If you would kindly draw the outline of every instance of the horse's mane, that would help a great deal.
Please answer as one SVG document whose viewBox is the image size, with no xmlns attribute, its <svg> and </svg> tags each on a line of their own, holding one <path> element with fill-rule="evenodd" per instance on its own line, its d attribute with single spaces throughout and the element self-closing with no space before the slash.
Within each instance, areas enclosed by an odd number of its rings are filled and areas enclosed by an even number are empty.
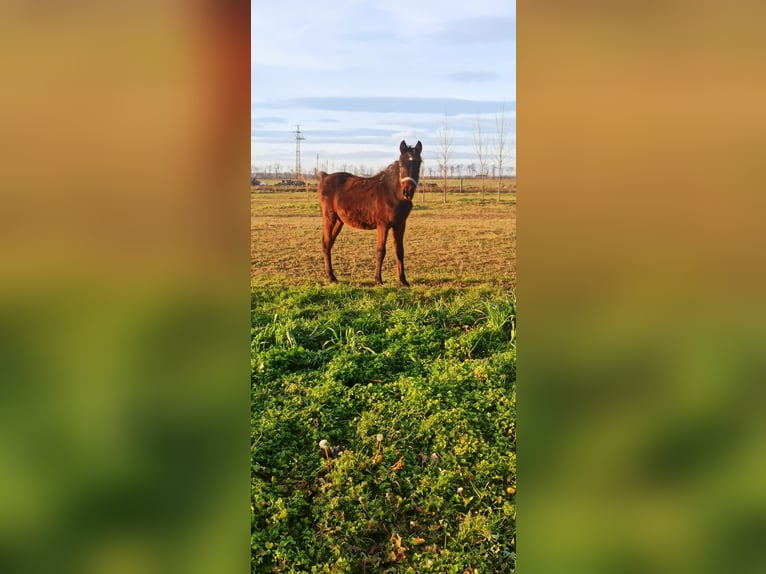
<svg viewBox="0 0 766 574">
<path fill-rule="evenodd" d="M 376 174 L 370 177 L 369 179 L 375 179 L 384 180 L 390 178 L 394 178 L 398 177 L 398 166 L 399 168 L 398 161 L 390 164 L 384 169 Z"/>
<path fill-rule="evenodd" d="M 398 176 L 398 161 L 395 161 L 387 166 L 386 168 L 374 175 L 368 177 L 351 174 L 347 172 L 336 172 L 339 173 L 344 173 L 347 175 L 363 179 L 372 180 L 380 180 L 384 181 L 387 179 L 396 179 Z M 325 176 L 332 175 L 320 170 L 317 174 L 317 178 L 320 182 Z"/>
</svg>

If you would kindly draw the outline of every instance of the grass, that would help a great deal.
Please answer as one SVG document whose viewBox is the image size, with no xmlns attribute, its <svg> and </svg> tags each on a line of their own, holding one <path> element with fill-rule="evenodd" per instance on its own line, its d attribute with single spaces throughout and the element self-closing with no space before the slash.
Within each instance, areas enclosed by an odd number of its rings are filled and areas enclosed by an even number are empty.
<svg viewBox="0 0 766 574">
<path fill-rule="evenodd" d="M 383 274 L 388 286 L 372 287 L 375 233 L 344 229 L 334 248 L 334 262 L 341 284 L 325 286 L 320 243 L 321 221 L 314 193 L 252 193 L 251 350 L 251 571 L 327 573 L 384 572 L 515 572 L 516 412 L 515 195 L 506 196 L 502 202 L 481 202 L 479 196 L 448 196 L 448 204 L 431 200 L 416 202 L 405 237 L 406 263 L 412 289 L 395 288 L 395 261 L 390 253 Z"/>
<path fill-rule="evenodd" d="M 429 192 L 427 199 L 416 195 L 415 206 L 408 219 L 405 237 L 405 268 L 411 285 L 432 286 L 500 285 L 511 289 L 516 282 L 515 263 L 515 194 L 507 194 L 499 203 L 494 200 L 482 201 L 477 194 L 448 194 L 448 203 L 443 203 L 439 194 Z M 321 248 L 322 224 L 315 192 L 253 192 L 251 196 L 251 281 L 253 285 L 317 285 L 325 283 Z M 376 236 L 374 231 L 360 231 L 345 226 L 333 249 L 333 264 L 339 281 L 358 286 L 371 286 L 373 281 Z M 392 240 L 389 236 L 388 250 L 383 269 L 383 279 L 392 285 L 396 277 Z"/>
</svg>

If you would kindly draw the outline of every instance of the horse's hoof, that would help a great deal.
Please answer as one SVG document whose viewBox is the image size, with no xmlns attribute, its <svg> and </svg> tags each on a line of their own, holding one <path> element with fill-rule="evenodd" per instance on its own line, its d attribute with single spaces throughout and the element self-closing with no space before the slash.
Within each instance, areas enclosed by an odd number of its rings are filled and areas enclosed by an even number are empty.
<svg viewBox="0 0 766 574">
<path fill-rule="evenodd" d="M 400 281 L 399 284 L 400 287 L 410 287 L 410 284 L 406 281 Z"/>
</svg>

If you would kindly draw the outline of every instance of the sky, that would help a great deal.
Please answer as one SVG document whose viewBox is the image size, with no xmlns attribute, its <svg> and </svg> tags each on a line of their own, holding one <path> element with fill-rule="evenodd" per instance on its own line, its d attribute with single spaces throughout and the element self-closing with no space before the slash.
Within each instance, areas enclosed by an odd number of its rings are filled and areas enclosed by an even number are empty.
<svg viewBox="0 0 766 574">
<path fill-rule="evenodd" d="M 505 174 L 516 174 L 516 0 L 473 0 L 459 3 L 440 0 L 276 0 L 251 0 L 251 167 L 270 172 L 276 164 L 283 172 L 295 170 L 297 125 L 302 133 L 301 164 L 303 173 L 312 174 L 317 166 L 326 171 L 377 172 L 398 158 L 401 139 L 413 146 L 419 139 L 423 145 L 423 174 L 438 170 L 442 133 L 450 134 L 449 164 L 479 164 L 474 144 L 479 120 L 489 155 L 494 160 L 498 121 L 503 117 L 506 125 Z"/>
</svg>

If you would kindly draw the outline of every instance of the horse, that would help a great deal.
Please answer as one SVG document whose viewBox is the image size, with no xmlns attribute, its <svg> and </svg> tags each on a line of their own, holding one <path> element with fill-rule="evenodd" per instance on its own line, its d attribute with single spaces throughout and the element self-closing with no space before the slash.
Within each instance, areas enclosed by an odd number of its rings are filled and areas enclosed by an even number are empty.
<svg viewBox="0 0 766 574">
<path fill-rule="evenodd" d="M 399 147 L 400 155 L 399 159 L 374 176 L 362 178 L 343 171 L 330 174 L 318 172 L 319 185 L 317 190 L 323 222 L 322 242 L 326 279 L 331 283 L 337 282 L 332 266 L 331 249 L 344 224 L 363 230 L 377 229 L 377 242 L 375 272 L 375 284 L 382 285 L 381 268 L 386 252 L 386 244 L 389 230 L 392 229 L 397 262 L 399 286 L 410 287 L 405 277 L 403 239 L 407 217 L 412 209 L 412 201 L 420 175 L 422 145 L 420 141 L 413 147 L 407 145 L 403 139 Z"/>
</svg>

